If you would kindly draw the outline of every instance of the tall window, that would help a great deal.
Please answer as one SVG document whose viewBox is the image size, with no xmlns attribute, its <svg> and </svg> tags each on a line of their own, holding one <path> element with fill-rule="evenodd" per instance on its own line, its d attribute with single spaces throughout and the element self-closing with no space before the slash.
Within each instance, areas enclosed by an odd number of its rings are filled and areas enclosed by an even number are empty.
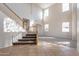
<svg viewBox="0 0 79 59">
<path fill-rule="evenodd" d="M 63 3 L 62 6 L 62 11 L 65 12 L 69 10 L 69 3 Z"/>
<path fill-rule="evenodd" d="M 44 31 L 49 31 L 49 24 L 45 24 L 44 28 L 46 30 Z"/>
<path fill-rule="evenodd" d="M 69 32 L 69 22 L 63 22 L 62 25 L 62 32 Z"/>
<path fill-rule="evenodd" d="M 50 16 L 49 15 L 49 9 L 45 9 L 44 12 L 44 17 Z"/>
</svg>

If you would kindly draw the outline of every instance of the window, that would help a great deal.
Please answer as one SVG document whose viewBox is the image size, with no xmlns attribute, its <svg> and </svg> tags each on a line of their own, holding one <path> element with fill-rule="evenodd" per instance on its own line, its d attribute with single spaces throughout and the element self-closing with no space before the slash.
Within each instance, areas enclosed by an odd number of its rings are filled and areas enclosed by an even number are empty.
<svg viewBox="0 0 79 59">
<path fill-rule="evenodd" d="M 34 26 L 34 20 L 31 20 L 30 22 L 30 26 L 29 30 L 32 31 L 34 31 L 33 24 Z"/>
<path fill-rule="evenodd" d="M 62 32 L 69 32 L 69 22 L 63 22 L 62 25 Z"/>
<path fill-rule="evenodd" d="M 4 32 L 8 32 L 15 31 L 13 29 L 14 21 L 13 21 L 9 18 L 5 18 L 4 21 Z"/>
<path fill-rule="evenodd" d="M 50 16 L 49 15 L 49 9 L 45 9 L 44 12 L 44 17 Z"/>
<path fill-rule="evenodd" d="M 33 26 L 34 22 L 32 19 L 30 22 L 30 26 Z"/>
<path fill-rule="evenodd" d="M 49 31 L 49 24 L 45 24 L 45 25 L 44 28 L 45 26 L 45 31 Z"/>
<path fill-rule="evenodd" d="M 25 30 L 13 20 L 9 18 L 5 18 L 4 21 L 4 32 L 25 32 Z"/>
<path fill-rule="evenodd" d="M 65 12 L 69 10 L 69 3 L 63 3 L 62 6 L 62 11 Z"/>
<path fill-rule="evenodd" d="M 43 17 L 42 10 L 39 14 L 40 21 L 41 19 L 42 21 L 42 15 Z"/>
</svg>

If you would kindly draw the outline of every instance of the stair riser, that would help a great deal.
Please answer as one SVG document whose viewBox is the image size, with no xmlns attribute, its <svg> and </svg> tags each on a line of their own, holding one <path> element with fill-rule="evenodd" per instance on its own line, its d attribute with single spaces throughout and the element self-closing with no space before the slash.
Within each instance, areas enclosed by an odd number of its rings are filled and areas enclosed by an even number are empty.
<svg viewBox="0 0 79 59">
<path fill-rule="evenodd" d="M 37 38 L 36 34 L 25 34 L 27 35 L 21 38 L 23 39 L 19 39 L 18 42 L 13 43 L 13 45 L 22 45 L 33 44 L 37 44 L 36 38 Z"/>
<path fill-rule="evenodd" d="M 35 42 L 33 43 L 13 43 L 13 45 L 22 45 L 33 44 L 38 44 Z"/>
<path fill-rule="evenodd" d="M 17 40 L 20 41 L 37 41 L 35 40 Z"/>
<path fill-rule="evenodd" d="M 21 37 L 24 38 L 37 38 L 35 37 Z"/>
<path fill-rule="evenodd" d="M 16 43 L 12 45 L 23 45 L 32 44 L 30 45 L 35 44 L 37 43 L 35 43 Z"/>
<path fill-rule="evenodd" d="M 26 34 L 26 36 L 36 36 L 36 34 Z"/>
<path fill-rule="evenodd" d="M 29 36 L 32 37 L 37 37 L 35 36 Z M 27 37 L 29 37 L 28 35 Z"/>
</svg>

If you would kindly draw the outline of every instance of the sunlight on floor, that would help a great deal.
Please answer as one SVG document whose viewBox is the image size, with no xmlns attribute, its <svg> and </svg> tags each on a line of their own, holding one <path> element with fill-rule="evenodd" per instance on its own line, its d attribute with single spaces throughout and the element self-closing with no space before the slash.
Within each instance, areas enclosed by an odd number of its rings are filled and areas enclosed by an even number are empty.
<svg viewBox="0 0 79 59">
<path fill-rule="evenodd" d="M 62 44 L 62 43 L 67 44 L 71 44 L 68 42 L 63 43 L 65 42 L 59 42 L 60 44 L 47 42 L 43 41 L 38 43 L 40 44 L 37 46 L 49 47 L 59 47 L 57 46 L 62 47 L 69 48 L 69 47 Z"/>
<path fill-rule="evenodd" d="M 70 44 L 70 42 L 56 42 L 59 44 Z"/>
</svg>

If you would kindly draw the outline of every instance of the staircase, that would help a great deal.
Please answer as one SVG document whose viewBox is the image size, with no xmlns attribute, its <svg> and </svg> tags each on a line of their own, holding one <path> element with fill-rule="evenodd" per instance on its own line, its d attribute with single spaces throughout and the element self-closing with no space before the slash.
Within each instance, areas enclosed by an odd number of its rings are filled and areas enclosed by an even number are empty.
<svg viewBox="0 0 79 59">
<path fill-rule="evenodd" d="M 20 45 L 33 44 L 37 44 L 37 34 L 26 34 L 26 35 L 21 38 L 23 39 L 18 39 L 18 42 L 14 42 L 13 45 Z"/>
</svg>

